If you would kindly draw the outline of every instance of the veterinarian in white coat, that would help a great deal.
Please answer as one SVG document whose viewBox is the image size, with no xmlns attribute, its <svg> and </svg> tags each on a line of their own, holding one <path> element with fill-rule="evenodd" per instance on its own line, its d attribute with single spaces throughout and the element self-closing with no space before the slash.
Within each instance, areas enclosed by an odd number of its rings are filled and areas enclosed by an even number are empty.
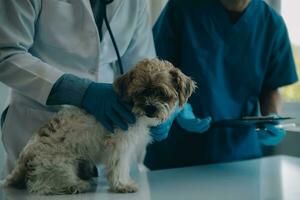
<svg viewBox="0 0 300 200">
<path fill-rule="evenodd" d="M 14 166 L 17 157 L 31 135 L 39 127 L 62 106 L 48 106 L 46 102 L 53 86 L 63 75 L 68 74 L 94 82 L 111 83 L 119 73 L 116 53 L 106 27 L 102 26 L 102 38 L 101 42 L 90 1 L 86 0 L 0 0 L 0 81 L 11 88 L 10 98 L 6 105 L 10 107 L 5 113 L 5 118 L 2 129 L 3 133 L 2 138 L 7 155 L 7 168 L 5 174 Z M 146 0 L 116 0 L 107 6 L 107 17 L 120 52 L 125 72 L 143 58 L 155 58 L 155 53 L 151 29 L 148 18 Z"/>
</svg>

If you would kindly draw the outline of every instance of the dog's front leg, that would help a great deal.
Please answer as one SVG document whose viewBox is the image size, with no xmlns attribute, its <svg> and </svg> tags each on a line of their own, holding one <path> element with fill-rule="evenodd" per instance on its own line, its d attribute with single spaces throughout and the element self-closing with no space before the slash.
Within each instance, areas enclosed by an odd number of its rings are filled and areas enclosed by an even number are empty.
<svg viewBox="0 0 300 200">
<path fill-rule="evenodd" d="M 130 166 L 132 158 L 131 151 L 127 149 L 121 153 L 118 153 L 118 158 L 113 158 L 111 162 L 108 164 L 107 169 L 107 177 L 112 191 L 122 193 L 132 193 L 137 191 L 138 189 L 134 182 L 132 180 L 130 176 Z"/>
<path fill-rule="evenodd" d="M 147 144 L 141 143 L 142 144 L 138 145 L 136 151 L 137 165 L 139 172 L 146 172 L 150 170 L 144 165 L 144 161 L 146 154 L 146 148 Z"/>
</svg>

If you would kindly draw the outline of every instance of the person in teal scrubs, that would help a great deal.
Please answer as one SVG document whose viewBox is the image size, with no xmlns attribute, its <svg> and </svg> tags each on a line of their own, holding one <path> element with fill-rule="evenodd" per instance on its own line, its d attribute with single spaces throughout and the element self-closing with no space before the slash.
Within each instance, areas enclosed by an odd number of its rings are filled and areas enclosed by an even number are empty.
<svg viewBox="0 0 300 200">
<path fill-rule="evenodd" d="M 201 119 L 211 116 L 212 122 L 228 119 L 235 119 L 247 116 L 269 115 L 279 112 L 279 88 L 297 82 L 297 76 L 290 43 L 287 30 L 282 17 L 262 0 L 170 0 L 157 21 L 154 28 L 154 37 L 158 57 L 170 61 L 197 82 L 198 88 L 189 101 L 191 105 L 189 112 L 193 111 L 197 118 Z M 285 130 L 277 128 L 274 124 L 265 124 L 261 131 L 257 131 L 255 127 L 240 127 L 232 128 L 212 127 L 204 133 L 190 132 L 174 123 L 167 139 L 149 146 L 145 164 L 151 169 L 158 169 L 248 159 L 262 156 L 261 145 L 277 145 L 285 135 Z"/>
</svg>

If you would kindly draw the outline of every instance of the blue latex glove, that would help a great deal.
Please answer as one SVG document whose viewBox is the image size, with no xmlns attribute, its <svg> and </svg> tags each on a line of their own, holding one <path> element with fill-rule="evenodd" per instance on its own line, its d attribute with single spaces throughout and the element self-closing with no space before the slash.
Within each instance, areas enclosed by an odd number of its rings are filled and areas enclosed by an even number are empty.
<svg viewBox="0 0 300 200">
<path fill-rule="evenodd" d="M 173 114 L 163 123 L 155 127 L 151 128 L 151 134 L 153 138 L 157 141 L 160 141 L 166 139 L 169 133 L 169 131 L 172 125 L 175 118 L 180 126 L 184 129 L 188 131 L 198 133 L 202 133 L 206 131 L 210 128 L 211 118 L 212 117 L 208 117 L 204 119 L 202 119 L 196 118 L 193 112 L 192 108 L 190 104 L 186 103 L 182 109 L 181 109 L 177 107 Z"/>
<path fill-rule="evenodd" d="M 280 128 L 275 128 L 276 124 L 266 124 L 261 127 L 260 126 L 258 132 L 257 130 L 259 140 L 262 145 L 271 146 L 279 144 L 282 141 L 286 134 L 286 132 L 284 129 Z"/>
<path fill-rule="evenodd" d="M 182 128 L 190 132 L 198 133 L 202 133 L 206 131 L 210 128 L 211 121 L 212 121 L 211 117 L 203 118 L 205 119 L 200 119 L 195 116 L 193 112 L 192 106 L 188 103 L 186 103 L 183 108 L 182 110 L 176 118 L 178 123 L 181 127 Z"/>
<path fill-rule="evenodd" d="M 179 110 L 178 106 L 168 119 L 161 124 L 157 126 L 151 128 L 150 133 L 151 131 L 151 136 L 152 136 L 154 140 L 158 141 L 162 141 L 162 140 L 166 139 L 169 133 L 169 131 L 172 125 L 174 120 L 179 113 L 180 112 L 180 108 Z"/>
<path fill-rule="evenodd" d="M 131 111 L 130 107 L 119 100 L 119 98 L 113 89 L 112 84 L 100 83 L 96 83 L 92 82 L 89 86 L 86 91 L 82 102 L 82 106 L 86 111 L 95 116 L 98 121 L 108 130 L 113 133 L 115 127 L 118 127 L 124 130 L 128 130 L 128 123 L 135 123 L 135 118 Z"/>
</svg>

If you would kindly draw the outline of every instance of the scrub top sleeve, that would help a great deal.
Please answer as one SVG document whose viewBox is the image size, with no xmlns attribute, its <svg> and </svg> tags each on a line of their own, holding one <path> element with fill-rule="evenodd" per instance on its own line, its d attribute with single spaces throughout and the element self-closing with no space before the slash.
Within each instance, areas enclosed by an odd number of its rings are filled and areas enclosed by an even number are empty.
<svg viewBox="0 0 300 200">
<path fill-rule="evenodd" d="M 279 88 L 279 87 L 291 84 L 297 82 L 298 79 L 296 71 L 296 68 L 293 56 L 291 45 L 288 34 L 287 29 L 282 19 L 282 26 L 277 29 L 278 31 L 275 37 L 272 50 L 268 68 L 266 73 L 263 86 L 263 90 L 271 90 Z"/>
<path fill-rule="evenodd" d="M 121 57 L 124 67 L 124 69 L 130 69 L 140 61 L 146 58 L 155 58 L 156 54 L 150 22 L 149 11 L 147 4 L 145 0 L 140 0 L 142 1 L 138 1 L 139 5 L 138 14 L 138 19 L 133 37 L 131 40 L 129 45 L 123 56 Z"/>
<path fill-rule="evenodd" d="M 35 57 L 30 54 L 29 49 L 33 46 L 35 31 L 35 24 L 38 18 L 41 7 L 41 0 L 0 0 L 0 77 L 0 81 L 2 82 L 11 88 L 18 91 L 24 95 L 42 104 L 45 104 L 52 87 L 58 78 L 64 74 L 61 71 Z"/>
<path fill-rule="evenodd" d="M 174 0 L 170 0 L 165 7 L 157 20 L 153 29 L 153 33 L 156 51 L 158 56 L 158 58 L 170 61 L 172 63 L 175 65 L 178 65 L 178 50 L 179 40 L 178 42 L 179 36 L 178 26 L 179 20 L 176 19 L 178 19 L 179 11 L 176 10 L 176 5 Z"/>
</svg>

